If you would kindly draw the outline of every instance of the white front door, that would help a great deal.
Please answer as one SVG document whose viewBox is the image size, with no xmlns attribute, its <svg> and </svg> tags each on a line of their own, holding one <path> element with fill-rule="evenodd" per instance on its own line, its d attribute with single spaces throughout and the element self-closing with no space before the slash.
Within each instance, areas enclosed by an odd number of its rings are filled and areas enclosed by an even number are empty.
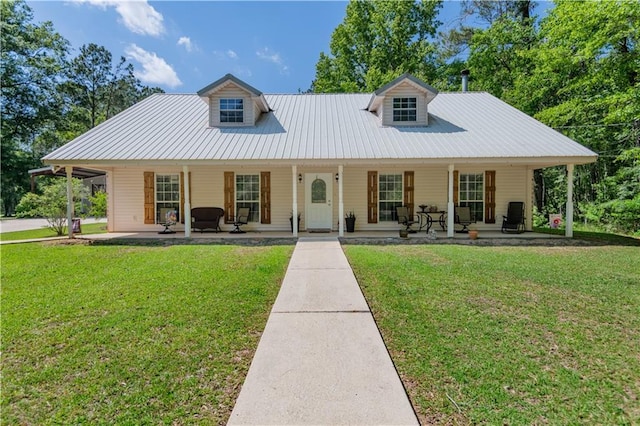
<svg viewBox="0 0 640 426">
<path fill-rule="evenodd" d="M 333 175 L 330 173 L 305 173 L 305 224 L 307 230 L 332 230 L 332 194 L 333 190 L 332 179 Z"/>
</svg>

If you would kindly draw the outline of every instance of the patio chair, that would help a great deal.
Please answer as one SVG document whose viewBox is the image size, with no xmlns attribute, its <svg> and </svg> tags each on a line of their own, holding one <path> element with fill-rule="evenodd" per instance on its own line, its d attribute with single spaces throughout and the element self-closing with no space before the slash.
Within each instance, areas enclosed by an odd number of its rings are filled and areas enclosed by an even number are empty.
<svg viewBox="0 0 640 426">
<path fill-rule="evenodd" d="M 177 223 L 177 211 L 172 208 L 160 208 L 160 218 L 164 218 L 164 222 L 158 222 L 159 224 L 164 226 L 164 230 L 157 233 L 159 234 L 173 234 L 177 232 L 169 228 Z"/>
<path fill-rule="evenodd" d="M 524 202 L 509 202 L 508 207 L 507 216 L 503 216 L 503 221 L 501 231 L 503 233 L 512 232 L 521 233 L 525 232 L 525 223 L 524 206 Z"/>
<path fill-rule="evenodd" d="M 469 231 L 468 226 L 476 221 L 472 219 L 471 214 L 470 207 L 465 206 L 463 207 L 455 207 L 455 223 L 461 225 L 462 229 L 455 231 L 461 233 L 466 233 Z"/>
<path fill-rule="evenodd" d="M 416 233 L 417 231 L 410 228 L 414 224 L 419 222 L 414 220 L 410 215 L 407 207 L 397 207 L 396 209 L 397 215 L 397 219 L 398 223 L 405 226 L 405 230 L 409 233 Z"/>
<path fill-rule="evenodd" d="M 248 223 L 249 216 L 250 212 L 250 208 L 244 207 L 238 208 L 238 212 L 232 224 L 236 227 L 229 233 L 239 234 L 247 232 L 242 230 L 241 231 L 240 226 Z"/>
</svg>

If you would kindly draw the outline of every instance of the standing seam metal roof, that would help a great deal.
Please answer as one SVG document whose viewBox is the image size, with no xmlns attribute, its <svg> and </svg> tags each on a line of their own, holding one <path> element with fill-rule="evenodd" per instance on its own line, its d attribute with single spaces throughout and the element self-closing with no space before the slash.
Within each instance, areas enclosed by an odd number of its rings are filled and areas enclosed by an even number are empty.
<svg viewBox="0 0 640 426">
<path fill-rule="evenodd" d="M 371 98 L 371 94 L 329 94 L 263 95 L 273 111 L 262 115 L 254 127 L 211 128 L 208 122 L 208 106 L 195 94 L 155 94 L 99 125 L 43 158 L 47 163 L 64 162 L 164 161 L 169 160 L 191 161 L 356 160 L 430 159 L 495 159 L 524 158 L 535 159 L 565 157 L 579 158 L 586 162 L 595 160 L 595 153 L 489 94 L 482 92 L 440 93 L 429 105 L 429 127 L 384 127 L 377 116 L 365 110 Z"/>
</svg>

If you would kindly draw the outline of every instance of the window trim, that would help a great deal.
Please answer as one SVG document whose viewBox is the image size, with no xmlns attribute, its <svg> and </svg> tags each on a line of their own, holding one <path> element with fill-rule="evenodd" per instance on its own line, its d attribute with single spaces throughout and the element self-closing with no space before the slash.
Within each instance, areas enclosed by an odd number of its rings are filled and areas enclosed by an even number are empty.
<svg viewBox="0 0 640 426">
<path fill-rule="evenodd" d="M 219 120 L 221 124 L 231 125 L 234 124 L 244 124 L 244 98 L 219 98 Z M 231 116 L 235 119 L 229 120 L 230 116 L 226 115 L 225 119 L 223 121 L 223 112 L 228 113 L 232 113 Z M 223 107 L 223 103 L 230 104 Z M 238 112 L 240 116 L 238 121 Z M 236 107 L 231 109 L 231 106 Z"/>
<path fill-rule="evenodd" d="M 412 97 L 392 97 L 392 121 L 395 123 L 417 123 L 417 111 L 418 113 L 417 97 Z M 399 119 L 396 119 L 396 113 L 398 113 Z"/>
<path fill-rule="evenodd" d="M 236 213 L 239 208 L 238 203 L 249 203 L 254 204 L 258 207 L 254 210 L 252 208 L 250 212 L 249 222 L 261 223 L 261 207 L 262 203 L 261 196 L 261 178 L 260 173 L 234 173 L 234 206 Z M 248 200 L 238 200 L 238 194 L 242 191 L 239 191 L 238 186 L 238 179 L 242 176 L 251 176 L 257 178 L 257 190 L 255 191 L 256 199 L 247 201 Z"/>
<path fill-rule="evenodd" d="M 378 198 L 377 202 L 378 214 L 378 222 L 384 222 L 386 223 L 397 222 L 395 207 L 391 212 L 391 218 L 383 218 L 382 215 L 383 210 L 382 208 L 381 203 L 399 203 L 399 207 L 404 205 L 404 175 L 401 171 L 397 173 L 378 173 L 378 186 L 377 190 Z M 393 182 L 399 185 L 400 193 L 400 197 L 398 200 L 382 199 L 382 188 L 381 181 L 383 177 L 392 176 L 400 177 L 400 182 Z M 385 193 L 389 193 L 386 190 Z M 384 211 L 388 211 L 386 209 Z"/>
<path fill-rule="evenodd" d="M 484 172 L 469 172 L 465 173 L 459 172 L 458 192 L 458 205 L 464 207 L 468 206 L 472 208 L 472 217 L 478 222 L 483 222 L 485 217 L 485 190 L 486 184 Z M 474 189 L 474 192 L 479 199 L 468 199 L 469 192 L 468 187 L 463 196 L 462 185 L 464 180 L 465 184 L 469 184 L 468 176 L 472 175 L 476 177 L 473 183 L 477 183 L 479 179 L 482 183 L 482 187 L 478 190 Z M 480 205 L 478 209 L 473 209 L 472 204 Z"/>
<path fill-rule="evenodd" d="M 162 207 L 158 204 L 174 204 L 176 205 L 175 209 L 178 222 L 182 220 L 180 214 L 180 207 L 182 196 L 181 192 L 180 175 L 179 173 L 154 173 L 154 196 L 155 222 L 156 224 L 163 223 L 164 218 L 161 217 L 160 212 L 162 208 L 168 208 L 166 207 Z M 158 196 L 161 186 L 157 179 L 160 177 L 167 177 L 168 175 L 172 180 L 175 178 L 178 186 L 177 195 L 177 199 L 168 201 L 164 200 L 162 201 L 158 200 Z M 173 184 L 173 181 L 170 181 L 169 184 Z M 173 194 L 173 191 L 168 192 Z M 162 192 L 166 194 L 166 191 Z"/>
</svg>

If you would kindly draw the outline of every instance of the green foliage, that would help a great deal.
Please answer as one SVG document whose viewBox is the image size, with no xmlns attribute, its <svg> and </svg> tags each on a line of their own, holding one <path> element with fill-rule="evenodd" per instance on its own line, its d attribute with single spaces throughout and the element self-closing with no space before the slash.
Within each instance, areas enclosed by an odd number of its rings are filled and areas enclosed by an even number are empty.
<svg viewBox="0 0 640 426">
<path fill-rule="evenodd" d="M 108 194 L 104 191 L 98 191 L 95 195 L 89 198 L 91 204 L 91 208 L 89 214 L 91 216 L 98 218 L 107 217 L 107 200 Z"/>
<path fill-rule="evenodd" d="M 439 24 L 436 17 L 442 2 L 433 0 L 411 1 L 366 0 L 352 0 L 347 6 L 346 15 L 343 22 L 333 31 L 330 45 L 331 56 L 322 52 L 316 66 L 316 77 L 311 86 L 314 92 L 354 92 L 373 91 L 404 73 L 409 72 L 428 81 L 433 79 L 436 74 L 435 46 L 428 38 L 433 37 Z"/>
<path fill-rule="evenodd" d="M 34 218 L 40 216 L 38 211 L 40 202 L 40 196 L 34 193 L 29 192 L 24 195 L 21 199 L 16 208 L 16 217 L 21 218 Z"/>
<path fill-rule="evenodd" d="M 44 187 L 41 195 L 29 195 L 29 204 L 34 205 L 34 209 L 30 210 L 31 214 L 47 219 L 50 229 L 54 231 L 58 236 L 65 235 L 67 228 L 67 179 L 53 179 L 51 183 Z M 72 187 L 74 207 L 74 212 L 80 212 L 82 209 L 82 200 L 88 198 L 89 192 L 80 179 L 72 179 Z"/>
</svg>

